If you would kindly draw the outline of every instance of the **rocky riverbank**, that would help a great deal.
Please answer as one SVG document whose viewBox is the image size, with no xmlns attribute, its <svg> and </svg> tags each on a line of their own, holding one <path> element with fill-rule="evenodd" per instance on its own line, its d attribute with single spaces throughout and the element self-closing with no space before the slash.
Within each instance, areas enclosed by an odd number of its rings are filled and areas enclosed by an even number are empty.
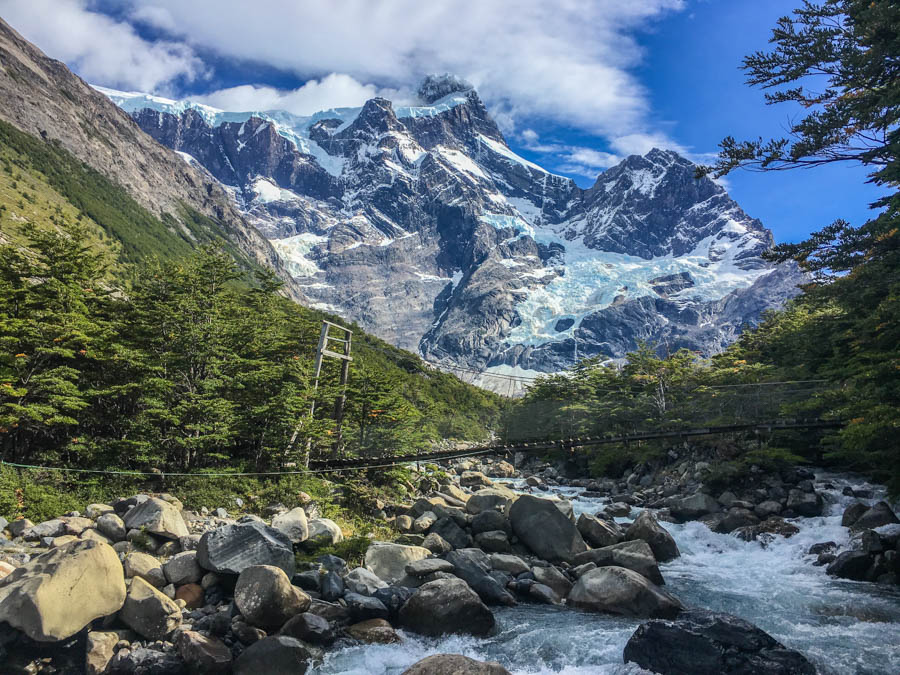
<svg viewBox="0 0 900 675">
<path fill-rule="evenodd" d="M 329 553 L 298 564 L 297 555 L 315 545 L 337 544 L 343 535 L 335 522 L 315 517 L 315 504 L 289 510 L 272 505 L 270 518 L 246 515 L 234 519 L 222 508 L 204 514 L 188 511 L 171 495 L 137 495 L 37 524 L 21 520 L 0 526 L 10 537 L 0 543 L 0 639 L 7 661 L 27 672 L 139 673 L 216 672 L 304 672 L 353 642 L 390 646 L 410 634 L 437 637 L 456 634 L 481 638 L 497 633 L 497 610 L 530 604 L 569 608 L 564 610 L 645 620 L 625 646 L 623 659 L 658 672 L 683 672 L 684 659 L 694 659 L 692 672 L 815 672 L 805 657 L 737 616 L 691 608 L 667 589 L 662 567 L 681 555 L 675 539 L 660 523 L 694 521 L 763 546 L 795 533 L 794 516 L 821 514 L 825 501 L 807 471 L 762 472 L 742 484 L 711 495 L 701 459 L 687 458 L 652 470 L 634 471 L 620 481 L 568 479 L 554 466 L 531 462 L 518 471 L 507 461 L 457 462 L 426 482 L 435 487 L 408 504 L 382 504 L 379 509 L 396 531 L 394 541 L 371 541 L 360 560 L 350 563 Z M 815 560 L 882 583 L 896 581 L 896 544 L 889 505 L 847 509 L 860 525 L 846 551 L 832 551 L 825 541 Z M 409 668 L 411 673 L 506 672 L 501 666 L 446 656 Z M 572 502 L 555 494 L 561 486 L 602 506 L 593 513 L 575 513 Z"/>
</svg>

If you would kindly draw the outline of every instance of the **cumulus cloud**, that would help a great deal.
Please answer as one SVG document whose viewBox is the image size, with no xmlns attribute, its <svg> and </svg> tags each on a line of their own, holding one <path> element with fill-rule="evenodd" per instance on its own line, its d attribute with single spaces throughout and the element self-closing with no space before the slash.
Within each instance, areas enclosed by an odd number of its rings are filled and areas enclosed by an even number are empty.
<svg viewBox="0 0 900 675">
<path fill-rule="evenodd" d="M 209 70 L 190 46 L 180 41 L 161 40 L 152 42 L 142 39 L 128 23 L 117 21 L 103 14 L 91 10 L 86 0 L 0 0 L 0 15 L 27 39 L 37 44 L 48 54 L 69 64 L 85 79 L 115 87 L 164 92 L 175 80 L 194 81 L 205 76 Z"/>
<path fill-rule="evenodd" d="M 88 79 L 111 86 L 166 92 L 181 80 L 197 80 L 206 72 L 196 54 L 205 54 L 213 64 L 217 58 L 265 64 L 309 82 L 296 91 L 280 91 L 254 83 L 210 93 L 205 100 L 224 107 L 261 108 L 281 107 L 303 114 L 322 107 L 358 105 L 372 94 L 413 87 L 425 74 L 450 71 L 475 83 L 504 132 L 511 135 L 530 120 L 543 120 L 602 136 L 612 153 L 587 149 L 569 151 L 572 166 L 599 168 L 613 156 L 637 150 L 654 135 L 647 93 L 632 72 L 644 55 L 633 35 L 654 21 L 685 6 L 687 0 L 577 0 L 459 3 L 454 0 L 397 0 L 375 3 L 370 0 L 338 0 L 328 3 L 258 0 L 251 5 L 239 0 L 113 0 L 117 20 L 100 14 L 91 0 L 0 0 L 3 16 L 53 56 L 66 60 Z M 147 43 L 132 26 L 151 27 L 166 38 Z M 652 144 L 674 147 L 670 141 L 660 136 Z"/>
<path fill-rule="evenodd" d="M 282 90 L 267 86 L 243 85 L 215 91 L 203 96 L 192 98 L 221 109 L 236 111 L 253 110 L 286 110 L 298 115 L 307 115 L 330 108 L 349 107 L 360 106 L 373 97 L 381 96 L 396 102 L 403 102 L 409 95 L 394 89 L 381 89 L 372 84 L 363 84 L 347 74 L 332 73 L 322 78 L 309 80 L 302 86 L 293 90 Z"/>
</svg>

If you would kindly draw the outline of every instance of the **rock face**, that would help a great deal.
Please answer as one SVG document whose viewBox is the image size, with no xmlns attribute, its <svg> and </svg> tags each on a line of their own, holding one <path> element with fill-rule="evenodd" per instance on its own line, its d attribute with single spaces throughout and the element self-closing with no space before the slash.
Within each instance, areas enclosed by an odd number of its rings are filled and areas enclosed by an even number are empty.
<svg viewBox="0 0 900 675">
<path fill-rule="evenodd" d="M 176 603 L 139 577 L 134 577 L 119 616 L 122 621 L 142 636 L 151 640 L 162 640 L 181 624 L 181 611 Z"/>
<path fill-rule="evenodd" d="M 402 675 L 510 675 L 509 671 L 496 662 L 481 662 L 461 655 L 451 654 L 436 654 L 428 657 L 414 664 L 402 673 Z"/>
<path fill-rule="evenodd" d="M 574 523 L 561 513 L 553 501 L 522 494 L 510 507 L 509 518 L 513 531 L 538 557 L 553 562 L 562 561 L 571 562 L 578 553 L 586 550 L 586 545 Z"/>
<path fill-rule="evenodd" d="M 33 640 L 50 641 L 62 640 L 72 636 L 93 620 L 119 611 L 125 601 L 126 591 L 122 566 L 114 550 L 108 545 L 92 541 L 80 541 L 70 543 L 45 553 L 0 579 L 0 623 L 5 622 L 20 630 Z"/>
<path fill-rule="evenodd" d="M 646 669 L 664 675 L 673 674 L 717 675 L 724 673 L 739 675 L 814 675 L 817 671 L 803 655 L 786 647 L 752 624 L 731 615 L 700 610 L 682 612 L 674 621 L 655 620 L 641 625 L 627 642 L 624 652 L 624 662 L 633 662 Z"/>
<path fill-rule="evenodd" d="M 239 574 L 248 567 L 256 565 L 271 565 L 281 568 L 289 578 L 293 576 L 296 566 L 291 540 L 283 533 L 260 522 L 251 522 L 243 524 L 228 525 L 203 534 L 197 549 L 197 562 L 205 569 L 216 573 Z"/>
<path fill-rule="evenodd" d="M 242 571 L 235 586 L 234 597 L 235 604 L 249 624 L 265 629 L 279 628 L 294 616 L 307 610 L 311 602 L 310 597 L 293 585 L 282 569 L 274 566 L 259 565 L 246 568 Z"/>
<path fill-rule="evenodd" d="M 673 152 L 655 149 L 610 168 L 587 190 L 514 154 L 474 89 L 466 88 L 436 100 L 428 94 L 412 109 L 377 97 L 359 107 L 300 117 L 283 111 L 235 113 L 140 95 L 106 91 L 151 137 L 190 156 L 226 185 L 235 186 L 235 203 L 274 244 L 309 298 L 361 323 L 366 330 L 435 361 L 484 369 L 503 365 L 554 373 L 573 363 L 574 355 L 620 357 L 641 339 L 709 353 L 719 351 L 765 310 L 796 294 L 797 268 L 769 266 L 759 255 L 772 244 L 771 233 L 744 212 L 713 180 L 694 178 L 694 164 Z M 588 284 L 594 290 L 588 298 L 577 292 Z"/>
<path fill-rule="evenodd" d="M 125 514 L 123 519 L 125 527 L 129 530 L 133 529 L 142 530 L 169 539 L 178 539 L 189 534 L 186 526 L 179 510 L 171 504 L 158 498 L 150 498 L 137 505 Z"/>
<path fill-rule="evenodd" d="M 590 611 L 631 616 L 654 618 L 674 618 L 683 608 L 679 601 L 636 572 L 620 567 L 613 566 L 594 569 L 582 575 L 569 593 L 567 603 L 574 607 Z"/>
<path fill-rule="evenodd" d="M 481 636 L 487 635 L 493 630 L 495 622 L 493 615 L 473 590 L 461 579 L 440 579 L 421 585 L 399 611 L 399 618 L 401 625 L 415 632 L 430 636 L 436 636 L 453 633 L 460 633 Z"/>
<path fill-rule="evenodd" d="M 649 510 L 643 510 L 625 532 L 625 540 L 644 540 L 649 546 L 658 562 L 667 562 L 677 558 L 680 554 L 674 539 L 665 529 L 660 526 L 655 517 Z"/>
</svg>

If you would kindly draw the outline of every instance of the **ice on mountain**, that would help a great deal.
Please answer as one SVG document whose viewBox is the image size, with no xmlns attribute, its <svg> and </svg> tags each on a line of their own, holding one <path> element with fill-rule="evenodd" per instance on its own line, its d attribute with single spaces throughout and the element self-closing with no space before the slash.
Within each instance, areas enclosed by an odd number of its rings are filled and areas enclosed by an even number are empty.
<svg viewBox="0 0 900 675">
<path fill-rule="evenodd" d="M 419 98 L 426 104 L 430 105 L 439 100 L 455 93 L 471 90 L 473 86 L 463 79 L 450 73 L 428 75 L 421 84 L 417 93 Z"/>
<path fill-rule="evenodd" d="M 309 256 L 313 248 L 328 241 L 328 237 L 307 232 L 281 239 L 272 240 L 272 244 L 276 251 L 282 259 L 291 275 L 296 278 L 311 277 L 322 271 L 315 262 Z"/>
</svg>

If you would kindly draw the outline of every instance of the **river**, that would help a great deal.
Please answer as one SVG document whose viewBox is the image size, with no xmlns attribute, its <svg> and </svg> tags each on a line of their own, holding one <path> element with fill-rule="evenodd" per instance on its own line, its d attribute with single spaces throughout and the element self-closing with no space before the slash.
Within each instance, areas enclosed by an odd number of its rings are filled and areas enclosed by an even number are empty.
<svg viewBox="0 0 900 675">
<path fill-rule="evenodd" d="M 682 557 L 660 566 L 668 590 L 688 605 L 729 612 L 752 622 L 789 647 L 803 652 L 824 675 L 900 674 L 900 591 L 894 588 L 828 578 L 823 567 L 814 567 L 806 553 L 811 544 L 828 540 L 841 544 L 848 542 L 848 530 L 840 525 L 843 509 L 856 498 L 841 495 L 844 485 L 874 489 L 873 503 L 884 496 L 884 490 L 848 476 L 819 473 L 816 487 L 828 501 L 824 517 L 794 519 L 801 532 L 788 539 L 778 537 L 766 549 L 756 542 L 744 542 L 732 536 L 713 533 L 701 523 L 662 524 L 675 537 Z M 322 666 L 310 672 L 321 674 L 394 675 L 428 655 L 439 653 L 460 653 L 477 659 L 498 661 L 515 674 L 589 674 L 634 675 L 648 671 L 621 662 L 625 643 L 641 621 L 578 612 L 564 607 L 522 604 L 511 608 L 493 608 L 499 630 L 489 639 L 456 636 L 430 640 L 402 630 L 403 643 L 392 645 L 353 645 L 330 652 Z M 552 489 L 554 493 L 572 499 L 575 513 L 597 513 L 605 500 L 576 497 L 583 490 L 561 487 Z"/>
</svg>

